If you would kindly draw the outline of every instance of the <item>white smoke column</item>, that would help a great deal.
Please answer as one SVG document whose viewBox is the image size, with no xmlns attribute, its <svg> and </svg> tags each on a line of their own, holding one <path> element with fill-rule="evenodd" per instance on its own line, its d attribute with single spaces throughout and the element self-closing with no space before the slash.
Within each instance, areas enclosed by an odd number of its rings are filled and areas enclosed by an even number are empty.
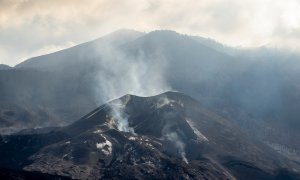
<svg viewBox="0 0 300 180">
<path fill-rule="evenodd" d="M 116 119 L 116 123 L 118 130 L 126 132 L 130 132 L 129 123 L 128 124 L 128 119 L 122 110 L 117 107 L 113 107 L 113 109 L 112 116 L 115 121 Z"/>
<path fill-rule="evenodd" d="M 95 75 L 95 94 L 99 105 L 104 103 L 112 99 L 118 98 L 127 94 L 132 94 L 140 96 L 152 96 L 166 91 L 170 89 L 164 78 L 164 74 L 166 70 L 165 58 L 158 52 L 150 55 L 152 57 L 146 57 L 142 51 L 138 51 L 138 53 L 133 53 L 131 54 L 112 43 L 106 42 L 105 44 L 95 48 L 97 52 L 95 56 L 99 59 L 95 65 L 98 69 Z M 123 107 L 112 105 L 113 110 L 111 115 L 116 121 L 119 130 L 129 132 L 131 131 L 128 124 L 128 117 L 123 111 Z"/>
<path fill-rule="evenodd" d="M 178 152 L 181 156 L 183 161 L 187 164 L 188 164 L 188 161 L 186 157 L 185 148 L 185 144 L 181 141 L 176 132 L 170 132 L 166 134 L 165 133 L 165 138 L 170 141 L 174 144 L 175 148 L 177 148 Z"/>
<path fill-rule="evenodd" d="M 162 139 L 169 141 L 173 144 L 174 147 L 180 155 L 183 161 L 187 164 L 189 163 L 186 157 L 185 146 L 186 146 L 184 142 L 181 139 L 177 132 L 174 131 L 172 127 L 172 120 L 170 123 L 170 121 L 166 123 L 162 130 Z M 172 106 L 172 103 L 177 103 L 173 100 L 168 98 L 169 97 L 165 97 L 161 99 L 160 99 L 159 103 L 155 106 L 158 108 L 168 105 Z M 175 115 L 173 112 L 165 114 L 165 119 L 173 119 Z M 184 106 L 180 104 L 180 103 L 178 104 L 182 106 Z"/>
<path fill-rule="evenodd" d="M 128 116 L 124 111 L 124 110 L 129 99 L 127 99 L 126 102 L 123 102 L 119 100 L 115 100 L 114 102 L 110 104 L 111 110 L 112 108 L 111 114 L 112 118 L 114 121 L 114 123 L 117 127 L 119 131 L 127 132 L 131 132 L 131 133 L 135 134 L 134 129 L 131 127 L 129 127 Z M 127 97 L 129 97 L 128 95 Z"/>
<path fill-rule="evenodd" d="M 167 66 L 166 60 L 161 52 L 156 52 L 150 55 L 151 57 L 145 55 L 145 53 L 141 50 L 137 50 L 137 53 L 131 53 L 111 43 L 105 43 L 107 44 L 97 47 L 97 55 L 95 55 L 98 59 L 95 65 L 98 69 L 95 75 L 95 91 L 96 97 L 101 104 L 111 99 L 117 98 L 127 94 L 132 94 L 140 96 L 149 96 L 156 95 L 163 92 L 167 91 L 171 89 L 165 79 L 165 74 Z"/>
</svg>

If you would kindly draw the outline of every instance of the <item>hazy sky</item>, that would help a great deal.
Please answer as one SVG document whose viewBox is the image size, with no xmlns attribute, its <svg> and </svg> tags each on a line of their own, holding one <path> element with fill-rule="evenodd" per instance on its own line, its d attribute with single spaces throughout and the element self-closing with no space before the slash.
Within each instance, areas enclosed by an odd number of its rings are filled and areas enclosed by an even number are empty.
<svg viewBox="0 0 300 180">
<path fill-rule="evenodd" d="M 42 0 L 0 0 L 0 63 L 14 65 L 30 57 L 47 53 L 62 49 L 76 44 L 94 39 L 113 31 L 124 28 L 133 29 L 146 32 L 158 29 L 169 29 L 177 31 L 181 33 L 213 38 L 223 43 L 235 46 L 257 46 L 266 45 L 293 48 L 294 49 L 300 48 L 300 0 L 294 0 L 43 0 Z"/>
</svg>

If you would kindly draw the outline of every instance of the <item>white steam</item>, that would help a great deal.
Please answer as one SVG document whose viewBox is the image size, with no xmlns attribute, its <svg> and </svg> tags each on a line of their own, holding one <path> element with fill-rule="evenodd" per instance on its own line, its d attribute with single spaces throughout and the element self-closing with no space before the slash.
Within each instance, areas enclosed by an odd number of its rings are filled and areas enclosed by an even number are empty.
<svg viewBox="0 0 300 180">
<path fill-rule="evenodd" d="M 134 134 L 134 129 L 131 127 L 129 127 L 128 116 L 124 111 L 124 109 L 126 105 L 126 103 L 122 102 L 119 100 L 115 101 L 117 102 L 112 103 L 110 107 L 111 107 L 112 111 L 111 110 L 111 115 L 115 125 L 116 125 L 118 130 L 121 131 L 126 132 L 130 132 Z"/>
<path fill-rule="evenodd" d="M 179 134 L 178 135 L 178 131 L 175 130 L 173 124 L 174 126 L 173 121 L 167 121 L 165 125 L 162 130 L 162 139 L 168 141 L 172 144 L 172 148 L 171 151 L 176 150 L 176 154 L 179 154 L 184 162 L 187 164 L 189 163 L 186 157 L 185 147 L 186 145 L 182 140 Z M 158 108 L 160 108 L 164 106 L 173 106 L 176 104 L 183 107 L 183 104 L 180 103 L 168 98 L 169 97 L 164 97 L 162 98 L 161 98 L 156 106 Z M 172 112 L 168 113 L 165 116 L 166 119 L 172 119 L 177 115 Z M 180 129 L 179 132 L 180 134 Z"/>
<path fill-rule="evenodd" d="M 100 48 L 98 52 L 101 58 L 98 62 L 97 67 L 98 69 L 95 81 L 96 87 L 95 89 L 99 103 L 105 102 L 111 99 L 114 99 L 122 96 L 126 94 L 132 94 L 140 96 L 150 96 L 154 95 L 170 90 L 169 86 L 166 82 L 164 77 L 166 65 L 164 56 L 160 53 L 153 54 L 151 57 L 146 57 L 141 51 L 134 53 L 130 55 L 127 53 L 125 54 L 122 49 L 113 45 L 109 44 Z M 161 62 L 159 63 L 150 63 L 154 61 Z"/>
<path fill-rule="evenodd" d="M 177 133 L 175 132 L 170 132 L 166 134 L 165 133 L 164 138 L 165 138 L 173 143 L 173 144 L 178 151 L 178 152 L 181 156 L 183 161 L 187 164 L 188 164 L 188 161 L 186 157 L 185 149 L 185 145 L 180 139 Z"/>
<path fill-rule="evenodd" d="M 166 91 L 170 89 L 164 78 L 165 67 L 165 59 L 161 54 L 163 53 L 156 53 L 150 56 L 153 59 L 146 58 L 142 52 L 132 53 L 131 55 L 127 53 L 125 54 L 120 46 L 109 42 L 96 48 L 96 57 L 101 57 L 96 65 L 97 71 L 95 77 L 95 90 L 96 98 L 99 104 L 99 105 L 111 99 L 114 99 L 122 96 L 126 94 L 132 94 L 140 96 L 149 96 L 158 94 Z M 127 132 L 133 132 L 133 129 L 129 127 L 128 116 L 124 111 L 124 102 L 116 102 L 111 105 L 112 112 L 111 115 L 119 130 Z M 156 65 L 148 61 L 153 61 L 153 60 L 161 62 Z"/>
</svg>

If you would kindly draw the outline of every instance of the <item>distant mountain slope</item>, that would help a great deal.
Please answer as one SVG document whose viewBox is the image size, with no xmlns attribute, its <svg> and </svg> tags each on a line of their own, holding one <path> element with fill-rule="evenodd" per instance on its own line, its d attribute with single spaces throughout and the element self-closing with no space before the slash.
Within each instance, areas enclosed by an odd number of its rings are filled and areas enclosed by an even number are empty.
<svg viewBox="0 0 300 180">
<path fill-rule="evenodd" d="M 12 68 L 12 67 L 9 66 L 4 64 L 0 64 L 0 70 L 8 70 Z"/>
<path fill-rule="evenodd" d="M 139 55 L 139 53 L 142 53 L 146 61 L 150 61 L 149 66 L 156 64 L 162 64 L 167 60 L 166 75 L 168 80 L 172 82 L 175 81 L 182 82 L 180 81 L 184 79 L 190 81 L 202 82 L 203 78 L 197 76 L 206 74 L 212 76 L 218 76 L 217 74 L 227 70 L 228 68 L 232 69 L 231 65 L 239 62 L 231 56 L 224 53 L 218 51 L 204 44 L 200 43 L 189 36 L 179 34 L 173 31 L 153 31 L 139 38 L 132 42 L 123 45 L 122 50 L 129 53 L 133 56 Z M 155 55 L 160 56 L 155 59 Z"/>
<path fill-rule="evenodd" d="M 28 70 L 20 70 L 15 69 L 7 71 L 0 71 L 0 118 L 2 123 L 0 125 L 1 133 L 15 132 L 25 128 L 36 128 L 48 126 L 55 126 L 68 124 L 89 111 L 89 109 L 94 108 L 97 106 L 93 99 L 94 95 L 91 87 L 86 85 L 86 81 L 87 77 L 83 77 L 79 74 L 75 73 L 69 74 L 52 73 L 44 71 Z M 73 97 L 77 96 L 77 94 L 82 94 L 75 99 Z"/>
<path fill-rule="evenodd" d="M 48 70 L 55 70 L 67 68 L 77 63 L 89 63 L 85 62 L 94 57 L 98 55 L 98 51 L 101 51 L 101 48 L 105 48 L 108 46 L 117 46 L 126 42 L 135 40 L 136 38 L 140 37 L 145 34 L 137 31 L 129 30 L 119 30 L 105 36 L 101 38 L 91 41 L 66 49 L 56 52 L 49 54 L 31 58 L 15 66 L 15 68 L 22 69 L 26 69 L 31 68 L 29 69 Z"/>
<path fill-rule="evenodd" d="M 157 96 L 149 97 L 140 97 L 129 95 L 124 96 L 101 106 L 71 125 L 51 133 L 38 135 L 21 135 L 5 136 L 1 138 L 0 148 L 1 154 L 6 156 L 0 158 L 0 166 L 22 168 L 28 171 L 34 171 L 80 179 L 103 179 L 116 178 L 143 179 L 147 178 L 198 179 L 273 179 L 284 177 L 296 179 L 300 170 L 298 165 L 290 161 L 261 143 L 249 138 L 227 120 L 205 108 L 198 102 L 181 93 L 169 92 Z"/>
</svg>

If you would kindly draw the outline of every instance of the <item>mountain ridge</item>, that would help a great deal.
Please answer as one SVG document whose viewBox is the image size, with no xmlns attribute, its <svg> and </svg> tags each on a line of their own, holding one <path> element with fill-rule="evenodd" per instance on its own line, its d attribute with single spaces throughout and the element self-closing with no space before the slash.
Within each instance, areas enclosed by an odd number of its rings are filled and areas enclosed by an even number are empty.
<svg viewBox="0 0 300 180">
<path fill-rule="evenodd" d="M 0 70 L 9 70 L 13 68 L 14 67 L 10 67 L 9 65 L 4 64 L 0 64 Z"/>
<path fill-rule="evenodd" d="M 103 43 L 118 43 L 116 44 L 123 43 L 118 39 L 124 38 L 133 39 L 143 35 L 143 34 L 144 33 L 133 30 L 121 29 L 108 34 L 102 37 L 76 45 L 75 46 L 58 51 L 43 55 L 30 58 L 14 66 L 16 68 L 34 68 L 34 65 L 38 67 L 35 68 L 45 68 L 44 66 L 40 67 L 35 64 L 39 63 L 39 62 L 41 58 L 43 59 L 49 56 L 65 56 L 62 54 L 67 53 L 76 53 L 76 51 L 78 51 L 83 53 L 85 52 L 81 49 L 86 46 L 90 47 L 92 46 Z M 32 66 L 33 66 L 33 67 L 29 67 Z"/>
<path fill-rule="evenodd" d="M 112 43 L 108 41 L 112 41 L 114 44 L 114 40 L 119 39 L 121 39 L 125 37 L 131 36 L 130 41 L 126 40 L 125 43 L 129 42 L 136 39 L 142 38 L 145 36 L 144 38 L 155 39 L 159 38 L 160 36 L 179 37 L 187 38 L 196 43 L 200 43 L 198 44 L 204 46 L 208 49 L 209 49 L 213 50 L 214 48 L 207 46 L 203 43 L 200 41 L 195 40 L 192 36 L 184 35 L 171 30 L 158 30 L 152 31 L 146 34 L 138 31 L 122 29 L 106 35 L 97 39 L 83 43 L 81 43 L 75 46 L 48 54 L 30 58 L 14 66 L 16 68 L 36 68 L 43 69 L 46 67 L 40 67 L 36 64 L 40 61 L 46 57 L 51 56 L 60 55 L 63 53 L 67 53 L 71 50 L 73 54 L 77 51 L 82 51 L 81 49 L 86 46 L 89 48 L 96 45 L 96 47 L 99 43 L 101 48 L 103 42 L 105 46 L 105 41 Z M 116 43 L 120 45 L 124 43 L 124 42 L 121 41 L 121 43 Z M 225 53 L 220 51 L 219 51 L 219 53 Z"/>
<path fill-rule="evenodd" d="M 13 153 L 19 153 L 26 156 L 18 159 L 15 163 L 21 164 L 20 168 L 27 171 L 35 171 L 78 179 L 121 178 L 157 178 L 178 177 L 186 179 L 204 178 L 217 179 L 257 179 L 262 178 L 275 179 L 282 175 L 292 178 L 298 177 L 299 167 L 295 164 L 274 151 L 243 134 L 229 121 L 201 106 L 198 101 L 182 93 L 174 92 L 166 92 L 155 96 L 143 97 L 131 95 L 126 95 L 102 105 L 71 125 L 46 134 L 2 136 L 0 143 L 0 151 L 4 154 L 9 154 L 0 160 L 0 167 L 10 167 L 8 163 L 13 163 L 10 158 L 14 157 Z M 18 151 L 24 146 L 28 147 L 22 152 Z M 24 142 L 15 147 L 20 140 Z"/>
</svg>

